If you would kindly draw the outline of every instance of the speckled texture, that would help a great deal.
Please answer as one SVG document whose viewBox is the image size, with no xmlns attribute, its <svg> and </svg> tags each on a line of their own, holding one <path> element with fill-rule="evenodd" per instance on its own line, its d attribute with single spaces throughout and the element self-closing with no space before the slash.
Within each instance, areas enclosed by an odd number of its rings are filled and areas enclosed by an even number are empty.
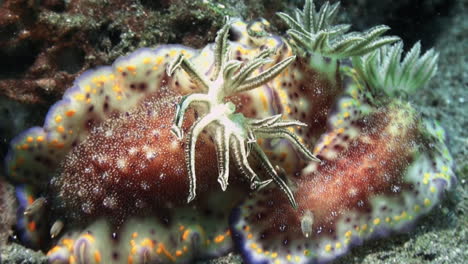
<svg viewBox="0 0 468 264">
<path fill-rule="evenodd" d="M 455 193 L 428 216 L 423 218 L 414 230 L 406 234 L 402 234 L 386 239 L 374 241 L 363 246 L 354 249 L 351 253 L 335 262 L 340 264 L 349 263 L 464 263 L 468 260 L 467 232 L 468 220 L 468 196 L 467 192 L 468 168 L 467 156 L 468 152 L 467 117 L 466 105 L 468 85 L 468 61 L 465 53 L 468 48 L 467 34 L 468 30 L 468 23 L 465 18 L 468 8 L 466 1 L 456 1 L 450 10 L 440 10 L 441 16 L 425 18 L 441 27 L 437 29 L 439 35 L 431 34 L 427 37 L 432 43 L 423 42 L 423 47 L 428 48 L 433 44 L 440 54 L 438 74 L 434 77 L 429 86 L 412 98 L 419 110 L 427 116 L 437 119 L 447 131 L 450 139 L 449 146 L 457 163 L 457 175 L 460 182 Z M 0 263 L 45 263 L 45 257 L 12 243 L 8 246 L 0 249 Z M 108 50 L 106 57 L 109 61 L 123 53 L 141 46 L 152 44 L 137 38 L 133 41 L 125 41 L 125 48 L 114 50 Z M 349 12 L 344 16 L 354 18 L 346 21 L 359 25 L 372 26 L 374 22 L 370 23 L 353 20 L 365 17 L 366 11 L 344 8 L 344 13 Z M 196 36 L 200 45 L 213 38 L 217 25 L 206 24 L 202 27 L 209 30 L 202 30 L 205 34 L 201 36 Z M 241 263 L 240 258 L 233 253 L 225 257 L 207 262 L 196 263 Z M 51 92 L 45 88 L 45 98 L 58 96 L 60 91 Z M 368 3 L 376 1 L 357 1 L 361 7 L 371 5 L 370 10 L 376 7 Z M 421 16 L 415 16 L 414 24 L 422 24 L 426 21 L 417 20 Z M 245 4 L 237 3 L 233 8 L 246 8 Z M 258 17 L 259 8 L 244 17 L 250 18 L 250 14 L 255 13 Z M 2 131 L 2 145 L 8 141 Z M 394 14 L 385 14 L 385 17 L 399 17 Z M 168 11 L 167 6 L 154 8 Z M 219 21 L 222 15 L 218 13 L 214 15 Z M 263 10 L 273 13 L 270 7 Z M 230 7 L 229 3 L 237 1 L 228 1 L 225 6 Z M 346 1 L 346 6 L 351 6 L 351 2 Z M 245 11 L 236 10 L 245 16 Z M 16 96 L 25 96 L 20 91 Z M 218 10 L 223 9 L 218 6 L 212 10 Z M 191 28 L 186 28 L 187 32 L 191 32 Z M 413 43 L 406 43 L 407 47 Z M 42 119 L 35 122 L 41 123 Z M 25 127 L 31 126 L 30 122 Z M 174 17 L 175 13 L 169 13 Z M 189 38 L 185 41 L 191 42 Z"/>
</svg>

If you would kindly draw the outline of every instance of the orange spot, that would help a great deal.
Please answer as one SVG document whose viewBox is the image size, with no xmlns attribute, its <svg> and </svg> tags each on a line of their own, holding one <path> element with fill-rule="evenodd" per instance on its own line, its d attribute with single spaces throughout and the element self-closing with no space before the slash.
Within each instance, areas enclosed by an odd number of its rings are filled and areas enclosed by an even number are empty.
<svg viewBox="0 0 468 264">
<path fill-rule="evenodd" d="M 44 141 L 44 137 L 43 136 L 39 136 L 35 139 L 39 142 L 43 142 Z"/>
<path fill-rule="evenodd" d="M 215 237 L 214 240 L 215 243 L 220 243 L 224 241 L 225 237 L 224 235 L 219 235 Z"/>
<path fill-rule="evenodd" d="M 136 232 L 135 231 L 132 235 L 132 238 L 134 238 L 138 237 L 138 233 Z"/>
<path fill-rule="evenodd" d="M 33 141 L 33 137 L 30 136 L 26 138 L 28 139 L 26 140 L 28 143 L 32 143 Z"/>
<path fill-rule="evenodd" d="M 36 225 L 35 221 L 32 221 L 28 223 L 28 230 L 32 231 L 32 232 L 36 230 Z"/>
<path fill-rule="evenodd" d="M 27 197 L 28 203 L 29 205 L 33 203 L 34 202 L 34 198 L 32 196 L 28 195 Z"/>
<path fill-rule="evenodd" d="M 184 230 L 185 228 L 182 224 L 179 228 L 180 231 Z"/>
<path fill-rule="evenodd" d="M 68 117 L 72 117 L 76 112 L 75 110 L 69 110 L 64 114 Z"/>
<path fill-rule="evenodd" d="M 182 235 L 182 239 L 183 241 L 187 240 L 188 237 L 190 233 L 190 230 L 187 229 L 187 231 L 186 229 Z"/>
<path fill-rule="evenodd" d="M 57 132 L 62 133 L 65 131 L 64 127 L 62 126 L 58 126 L 57 128 Z"/>
<path fill-rule="evenodd" d="M 136 66 L 132 65 L 130 65 L 126 67 L 127 70 L 132 71 L 136 71 Z"/>
<path fill-rule="evenodd" d="M 176 260 L 174 256 L 168 252 L 164 245 L 164 244 L 159 243 L 161 244 L 158 245 L 157 253 L 160 254 L 161 252 L 169 259 L 174 262 L 176 261 L 174 260 Z"/>
<path fill-rule="evenodd" d="M 128 264 L 133 264 L 133 260 L 132 256 L 129 256 L 128 259 Z"/>
<path fill-rule="evenodd" d="M 175 253 L 177 257 L 181 256 L 182 255 L 182 251 L 181 250 L 177 250 Z"/>
<path fill-rule="evenodd" d="M 58 124 L 59 123 L 62 121 L 62 116 L 61 115 L 57 115 L 55 118 L 55 120 Z"/>
<path fill-rule="evenodd" d="M 95 251 L 94 256 L 95 262 L 100 263 L 101 261 L 101 256 L 99 252 L 100 251 Z"/>
</svg>

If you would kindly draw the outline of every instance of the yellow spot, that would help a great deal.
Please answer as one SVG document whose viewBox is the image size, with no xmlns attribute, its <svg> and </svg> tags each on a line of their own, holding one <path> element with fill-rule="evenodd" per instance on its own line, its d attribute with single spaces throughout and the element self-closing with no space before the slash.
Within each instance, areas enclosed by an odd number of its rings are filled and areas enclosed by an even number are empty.
<svg viewBox="0 0 468 264">
<path fill-rule="evenodd" d="M 350 238 L 352 234 L 352 231 L 348 231 L 345 233 L 345 237 L 347 238 Z"/>
<path fill-rule="evenodd" d="M 143 59 L 143 63 L 146 64 L 150 63 L 151 59 L 147 57 Z"/>
<path fill-rule="evenodd" d="M 77 101 L 81 101 L 85 99 L 85 96 L 82 94 L 77 94 L 76 93 L 75 98 Z"/>
<path fill-rule="evenodd" d="M 163 57 L 160 56 L 155 59 L 155 63 L 158 65 L 162 64 L 163 60 Z"/>
<path fill-rule="evenodd" d="M 431 186 L 430 189 L 431 192 L 434 193 L 436 192 L 436 188 L 433 186 Z"/>
<path fill-rule="evenodd" d="M 277 252 L 273 252 L 271 255 L 272 258 L 277 258 L 278 254 Z"/>
<path fill-rule="evenodd" d="M 65 131 L 64 127 L 60 125 L 61 126 L 58 126 L 56 130 L 58 131 L 56 132 L 63 133 Z"/>
<path fill-rule="evenodd" d="M 420 206 L 419 205 L 415 205 L 413 209 L 415 212 L 419 212 L 420 210 Z"/>
<path fill-rule="evenodd" d="M 268 108 L 268 101 L 266 97 L 264 92 L 261 92 L 260 94 L 260 98 L 262 102 L 263 109 L 266 111 Z"/>
<path fill-rule="evenodd" d="M 85 237 L 83 238 L 90 240 L 93 244 L 95 240 L 94 237 L 90 234 L 83 234 L 82 237 Z"/>
<path fill-rule="evenodd" d="M 91 98 L 87 98 L 86 101 L 86 103 L 90 103 L 91 102 Z"/>
<path fill-rule="evenodd" d="M 367 224 L 363 224 L 365 225 L 362 225 L 361 229 L 363 230 L 361 231 L 365 231 L 367 228 L 368 227 Z"/>
<path fill-rule="evenodd" d="M 113 91 L 118 93 L 119 92 L 123 91 L 122 90 L 120 86 L 116 85 L 115 84 L 112 88 Z"/>
<path fill-rule="evenodd" d="M 128 65 L 127 67 L 126 65 L 126 69 L 129 71 L 133 71 L 131 72 L 136 71 L 136 66 L 132 65 Z"/>
<path fill-rule="evenodd" d="M 346 118 L 350 116 L 349 112 L 345 112 L 343 115 L 345 119 Z"/>
<path fill-rule="evenodd" d="M 124 70 L 124 68 L 120 66 L 118 67 L 117 68 L 118 73 L 119 72 L 123 72 Z"/>
<path fill-rule="evenodd" d="M 55 118 L 55 120 L 58 124 L 59 123 L 62 121 L 62 116 L 61 115 L 57 115 Z"/>
<path fill-rule="evenodd" d="M 338 241 L 335 245 L 336 248 L 339 249 L 341 248 L 342 244 L 339 242 Z"/>
<path fill-rule="evenodd" d="M 327 244 L 325 247 L 325 250 L 326 252 L 330 252 L 332 248 L 331 244 Z"/>
<path fill-rule="evenodd" d="M 75 110 L 69 110 L 64 114 L 68 117 L 72 117 L 76 112 Z"/>
<path fill-rule="evenodd" d="M 153 248 L 154 246 L 154 242 L 151 240 L 147 238 L 145 238 L 141 243 L 142 246 L 147 247 Z"/>
<path fill-rule="evenodd" d="M 44 137 L 43 136 L 39 136 L 36 138 L 37 142 L 43 142 L 44 141 Z"/>
<path fill-rule="evenodd" d="M 253 249 L 256 249 L 258 247 L 256 243 L 252 243 L 250 247 Z"/>
<path fill-rule="evenodd" d="M 337 133 L 341 133 L 340 134 L 344 132 L 344 128 L 339 128 L 337 131 Z"/>
<path fill-rule="evenodd" d="M 426 207 L 431 205 L 431 201 L 427 198 L 424 200 L 424 204 Z"/>
<path fill-rule="evenodd" d="M 381 220 L 379 219 L 381 218 L 377 218 L 373 220 L 373 224 L 375 225 L 379 225 Z"/>
<path fill-rule="evenodd" d="M 94 256 L 95 262 L 100 263 L 101 261 L 101 256 L 99 252 L 100 251 L 95 251 Z"/>
<path fill-rule="evenodd" d="M 57 252 L 58 250 L 59 252 L 61 248 L 60 246 L 56 246 L 54 247 L 50 250 L 49 251 L 47 254 L 47 256 L 49 256 Z"/>
<path fill-rule="evenodd" d="M 174 57 L 176 54 L 177 56 L 177 51 L 176 50 L 172 50 L 169 52 L 169 56 Z"/>
<path fill-rule="evenodd" d="M 69 251 L 71 251 L 73 249 L 74 241 L 71 239 L 63 239 L 62 243 L 66 246 Z"/>
<path fill-rule="evenodd" d="M 32 143 L 34 139 L 32 139 L 34 138 L 30 136 L 26 138 L 28 139 L 26 140 L 28 143 Z"/>
<path fill-rule="evenodd" d="M 116 97 L 118 101 L 119 99 L 119 102 L 122 98 L 122 95 L 121 97 L 120 95 Z"/>
<path fill-rule="evenodd" d="M 390 217 L 386 217 L 385 220 L 387 223 L 391 221 L 391 218 Z"/>
<path fill-rule="evenodd" d="M 287 260 L 290 261 L 291 259 L 291 255 L 288 254 L 287 256 Z"/>
<path fill-rule="evenodd" d="M 84 86 L 85 93 L 86 92 L 90 92 L 91 91 L 91 87 L 88 85 Z M 96 82 L 96 78 L 97 80 L 96 76 L 93 80 L 93 82 Z"/>
<path fill-rule="evenodd" d="M 258 252 L 256 253 L 262 254 L 263 250 L 260 248 L 259 247 L 256 251 Z"/>
<path fill-rule="evenodd" d="M 75 258 L 74 256 L 70 256 L 69 259 L 69 263 L 72 264 L 76 263 Z"/>
</svg>

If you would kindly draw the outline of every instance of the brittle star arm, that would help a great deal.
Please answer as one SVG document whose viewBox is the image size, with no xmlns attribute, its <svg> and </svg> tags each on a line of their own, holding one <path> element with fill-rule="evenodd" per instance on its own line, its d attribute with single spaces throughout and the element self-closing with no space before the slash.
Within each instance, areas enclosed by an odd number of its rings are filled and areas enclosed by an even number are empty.
<svg viewBox="0 0 468 264">
<path fill-rule="evenodd" d="M 303 154 L 306 158 L 312 161 L 315 161 L 320 162 L 320 160 L 311 153 L 304 144 L 302 144 L 297 136 L 293 133 L 287 129 L 283 128 L 274 128 L 274 125 L 268 128 L 260 129 L 259 129 L 255 131 L 257 135 L 258 136 L 262 138 L 284 138 L 291 142 L 297 150 Z M 288 123 L 291 122 L 295 122 L 293 121 L 289 121 Z M 294 125 L 298 125 L 296 124 L 294 123 Z"/>
<path fill-rule="evenodd" d="M 256 76 L 250 77 L 244 80 L 243 84 L 233 89 L 233 93 L 244 92 L 256 88 L 265 84 L 272 80 L 294 61 L 295 56 L 291 56 L 276 64 L 267 70 Z"/>
<path fill-rule="evenodd" d="M 193 63 L 190 62 L 183 54 L 179 54 L 177 58 L 167 67 L 166 71 L 168 76 L 172 76 L 176 69 L 180 67 L 185 71 L 194 82 L 204 90 L 208 90 L 209 88 L 209 81 L 205 78 L 203 74 L 198 71 Z"/>
<path fill-rule="evenodd" d="M 275 170 L 273 166 L 266 155 L 263 151 L 258 144 L 254 143 L 252 147 L 252 151 L 253 157 L 257 159 L 261 165 L 272 179 L 274 180 L 279 187 L 286 195 L 293 208 L 297 208 L 297 204 L 295 200 L 294 196 L 292 192 L 286 183 L 278 175 Z"/>
<path fill-rule="evenodd" d="M 248 156 L 246 151 L 247 147 L 243 138 L 233 134 L 231 141 L 231 145 L 233 149 L 234 158 L 241 173 L 249 179 L 251 183 L 251 189 L 256 190 L 261 189 L 273 181 L 271 180 L 261 181 L 258 176 L 250 166 L 248 162 Z"/>
<path fill-rule="evenodd" d="M 230 133 L 226 131 L 226 128 L 221 125 L 216 128 L 215 135 L 216 152 L 218 163 L 218 167 L 219 171 L 218 182 L 220 183 L 222 191 L 225 191 L 227 187 L 228 183 L 229 172 L 230 152 L 229 143 Z"/>
<path fill-rule="evenodd" d="M 208 103 L 208 108 L 209 106 L 209 98 L 206 94 L 202 94 L 194 93 L 196 94 L 192 94 L 184 96 L 183 96 L 181 100 L 177 105 L 176 111 L 173 122 L 173 125 L 171 129 L 174 134 L 179 138 L 177 139 L 181 139 L 183 135 L 182 128 L 183 120 L 185 113 L 190 105 L 195 102 L 204 102 Z"/>
<path fill-rule="evenodd" d="M 210 113 L 196 121 L 192 126 L 188 134 L 185 152 L 186 154 L 186 160 L 188 160 L 187 169 L 188 174 L 189 178 L 189 194 L 187 200 L 188 203 L 193 200 L 196 196 L 196 185 L 195 162 L 195 148 L 198 137 L 205 127 L 209 125 L 212 122 L 218 119 L 223 113 L 220 111 L 216 111 Z"/>
</svg>

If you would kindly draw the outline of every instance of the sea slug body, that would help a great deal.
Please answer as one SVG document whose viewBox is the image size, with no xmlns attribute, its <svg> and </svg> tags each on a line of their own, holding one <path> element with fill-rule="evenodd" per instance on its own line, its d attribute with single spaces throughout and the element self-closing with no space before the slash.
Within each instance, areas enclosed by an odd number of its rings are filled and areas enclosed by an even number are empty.
<svg viewBox="0 0 468 264">
<path fill-rule="evenodd" d="M 237 249 L 246 263 L 324 263 L 347 253 L 351 247 L 369 239 L 407 229 L 421 216 L 430 211 L 456 183 L 451 156 L 445 144 L 445 132 L 436 122 L 423 118 L 401 95 L 411 93 L 426 84 L 437 70 L 437 54 L 431 50 L 420 56 L 420 43 L 416 44 L 402 60 L 402 44 L 396 36 L 381 36 L 389 27 L 379 25 L 367 31 L 346 33 L 350 26 L 333 24 L 339 5 L 326 3 L 317 12 L 312 0 L 306 0 L 304 10 L 296 10 L 294 15 L 278 13 L 290 28 L 285 38 L 267 33 L 268 22 L 262 19 L 247 24 L 240 20 L 228 20 L 218 33 L 215 42 L 199 50 L 179 45 L 161 45 L 155 48 L 143 48 L 120 58 L 110 66 L 96 68 L 83 73 L 48 112 L 43 126 L 28 129 L 13 140 L 6 161 L 8 180 L 15 184 L 18 201 L 18 233 L 22 243 L 30 247 L 45 250 L 51 263 L 192 263 L 194 259 L 212 258 Z"/>
</svg>

